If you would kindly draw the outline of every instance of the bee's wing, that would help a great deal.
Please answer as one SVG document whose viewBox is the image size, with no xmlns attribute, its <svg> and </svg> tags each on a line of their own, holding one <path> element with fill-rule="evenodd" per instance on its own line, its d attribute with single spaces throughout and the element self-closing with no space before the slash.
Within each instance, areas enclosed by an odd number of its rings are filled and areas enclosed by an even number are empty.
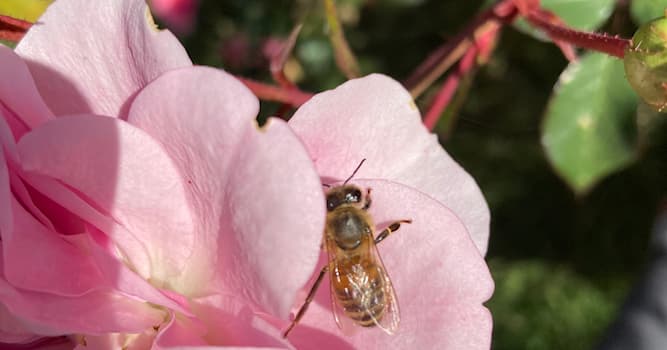
<svg viewBox="0 0 667 350">
<path fill-rule="evenodd" d="M 355 332 L 356 325 L 353 320 L 348 317 L 345 313 L 334 288 L 334 283 L 333 279 L 340 274 L 339 265 L 339 261 L 335 255 L 335 242 L 330 239 L 326 239 L 326 247 L 329 261 L 330 291 L 330 297 L 332 304 L 332 310 L 336 323 L 344 335 L 351 335 Z"/>
<path fill-rule="evenodd" d="M 371 253 L 375 260 L 376 272 L 382 281 L 382 285 L 384 286 L 383 290 L 385 297 L 386 308 L 383 316 L 379 319 L 373 318 L 374 323 L 381 329 L 388 334 L 392 334 L 397 330 L 400 320 L 400 314 L 397 300 L 394 289 L 377 249 L 376 245 L 371 237 L 370 245 Z"/>
</svg>

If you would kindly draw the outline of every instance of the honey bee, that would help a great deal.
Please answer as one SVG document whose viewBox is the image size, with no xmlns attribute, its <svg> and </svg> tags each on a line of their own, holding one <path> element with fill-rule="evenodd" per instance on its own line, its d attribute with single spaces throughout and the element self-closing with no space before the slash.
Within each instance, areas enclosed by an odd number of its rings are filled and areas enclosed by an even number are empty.
<svg viewBox="0 0 667 350">
<path fill-rule="evenodd" d="M 323 267 L 308 294 L 304 303 L 289 326 L 283 334 L 284 339 L 305 313 L 325 275 L 329 272 L 330 280 L 332 307 L 335 320 L 339 328 L 345 333 L 349 333 L 355 325 L 366 327 L 378 327 L 388 334 L 393 334 L 397 328 L 400 320 L 398 304 L 392 284 L 383 264 L 376 246 L 392 233 L 398 230 L 403 223 L 411 223 L 411 220 L 399 220 L 392 223 L 376 236 L 373 221 L 367 211 L 371 204 L 370 187 L 363 193 L 361 188 L 355 185 L 347 184 L 357 172 L 366 159 L 363 159 L 351 175 L 340 185 L 331 187 L 327 185 L 326 200 L 327 214 L 323 240 L 323 246 L 328 256 L 328 263 Z"/>
</svg>

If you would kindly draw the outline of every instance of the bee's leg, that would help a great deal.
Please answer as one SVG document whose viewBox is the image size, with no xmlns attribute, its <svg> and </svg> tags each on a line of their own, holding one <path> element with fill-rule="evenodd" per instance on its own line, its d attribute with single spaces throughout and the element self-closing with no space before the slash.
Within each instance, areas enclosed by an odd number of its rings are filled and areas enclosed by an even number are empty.
<svg viewBox="0 0 667 350">
<path fill-rule="evenodd" d="M 320 273 L 308 294 L 306 299 L 301 307 L 297 313 L 294 319 L 289 326 L 285 331 L 281 337 L 286 338 L 289 333 L 296 324 L 298 323 L 305 313 L 309 305 L 312 301 L 314 297 L 316 292 L 320 285 L 324 277 L 328 271 L 329 267 L 328 265 L 325 265 L 320 272 Z"/>
<path fill-rule="evenodd" d="M 389 226 L 379 233 L 375 239 L 375 244 L 379 243 L 391 234 L 399 229 L 401 224 L 408 223 L 412 223 L 412 220 L 408 219 L 404 219 L 406 220 L 399 220 L 389 225 Z"/>
</svg>

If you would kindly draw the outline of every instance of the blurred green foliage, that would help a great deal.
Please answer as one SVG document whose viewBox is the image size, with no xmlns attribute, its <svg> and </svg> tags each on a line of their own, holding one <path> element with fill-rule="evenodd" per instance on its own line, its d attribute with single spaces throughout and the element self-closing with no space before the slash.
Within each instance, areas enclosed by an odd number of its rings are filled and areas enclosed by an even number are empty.
<svg viewBox="0 0 667 350">
<path fill-rule="evenodd" d="M 634 21 L 639 24 L 644 23 L 656 18 L 663 16 L 665 8 L 667 8 L 667 0 L 633 0 L 630 6 L 631 14 Z"/>
<path fill-rule="evenodd" d="M 519 261 L 508 263 L 495 258 L 490 264 L 496 280 L 496 290 L 489 306 L 494 312 L 495 327 L 493 349 L 501 350 L 526 349 L 530 350 L 553 349 L 564 349 L 577 350 L 591 349 L 596 343 L 601 331 L 600 325 L 606 323 L 615 310 L 617 304 L 622 298 L 624 289 L 620 287 L 601 288 L 574 273 L 571 269 L 537 260 L 531 261 Z"/>
<path fill-rule="evenodd" d="M 489 203 L 492 215 L 491 241 L 488 258 L 498 288 L 489 305 L 494 317 L 494 349 L 585 349 L 594 345 L 613 317 L 625 293 L 639 276 L 645 262 L 650 231 L 657 209 L 667 195 L 667 118 L 650 113 L 650 121 L 639 125 L 641 139 L 638 160 L 601 181 L 585 195 L 577 197 L 552 168 L 540 143 L 543 118 L 553 87 L 567 63 L 553 43 L 539 41 L 510 27 L 504 30 L 496 51 L 487 65 L 479 70 L 457 107 L 458 116 L 453 130 L 440 124 L 437 129 L 445 147 L 477 180 Z M 305 25 L 295 48 L 292 70 L 301 89 L 315 92 L 334 87 L 345 79 L 335 66 L 320 1 L 310 0 L 203 0 L 197 29 L 183 40 L 195 63 L 222 67 L 234 74 L 270 82 L 267 59 L 262 53 L 273 40 L 285 38 L 297 22 Z M 402 81 L 437 46 L 457 33 L 483 5 L 484 1 L 400 0 L 338 0 L 339 12 L 351 47 L 359 59 L 363 73 L 382 72 Z M 635 29 L 628 6 L 620 6 L 611 14 L 600 30 L 629 37 Z M 279 112 L 279 105 L 262 102 L 262 117 Z M 433 88 L 417 101 L 424 112 Z"/>
</svg>

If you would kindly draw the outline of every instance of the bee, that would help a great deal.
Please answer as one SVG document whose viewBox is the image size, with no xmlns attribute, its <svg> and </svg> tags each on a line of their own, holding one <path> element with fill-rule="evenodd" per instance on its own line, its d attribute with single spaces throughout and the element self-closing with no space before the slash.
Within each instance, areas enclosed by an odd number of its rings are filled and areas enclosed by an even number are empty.
<svg viewBox="0 0 667 350">
<path fill-rule="evenodd" d="M 365 327 L 378 327 L 388 334 L 393 334 L 397 328 L 400 320 L 399 309 L 393 286 L 380 257 L 376 245 L 400 228 L 402 223 L 411 223 L 411 220 L 398 220 L 389 225 L 376 236 L 372 218 L 367 211 L 371 204 L 371 189 L 367 188 L 364 193 L 360 187 L 348 183 L 364 163 L 364 158 L 342 185 L 334 186 L 323 185 L 329 188 L 326 193 L 326 202 L 327 214 L 323 240 L 323 246 L 328 256 L 328 263 L 323 267 L 308 294 L 304 303 L 298 311 L 294 319 L 282 335 L 284 339 L 305 313 L 324 277 L 328 272 L 330 280 L 332 307 L 335 320 L 339 328 L 347 335 L 355 325 Z"/>
</svg>

